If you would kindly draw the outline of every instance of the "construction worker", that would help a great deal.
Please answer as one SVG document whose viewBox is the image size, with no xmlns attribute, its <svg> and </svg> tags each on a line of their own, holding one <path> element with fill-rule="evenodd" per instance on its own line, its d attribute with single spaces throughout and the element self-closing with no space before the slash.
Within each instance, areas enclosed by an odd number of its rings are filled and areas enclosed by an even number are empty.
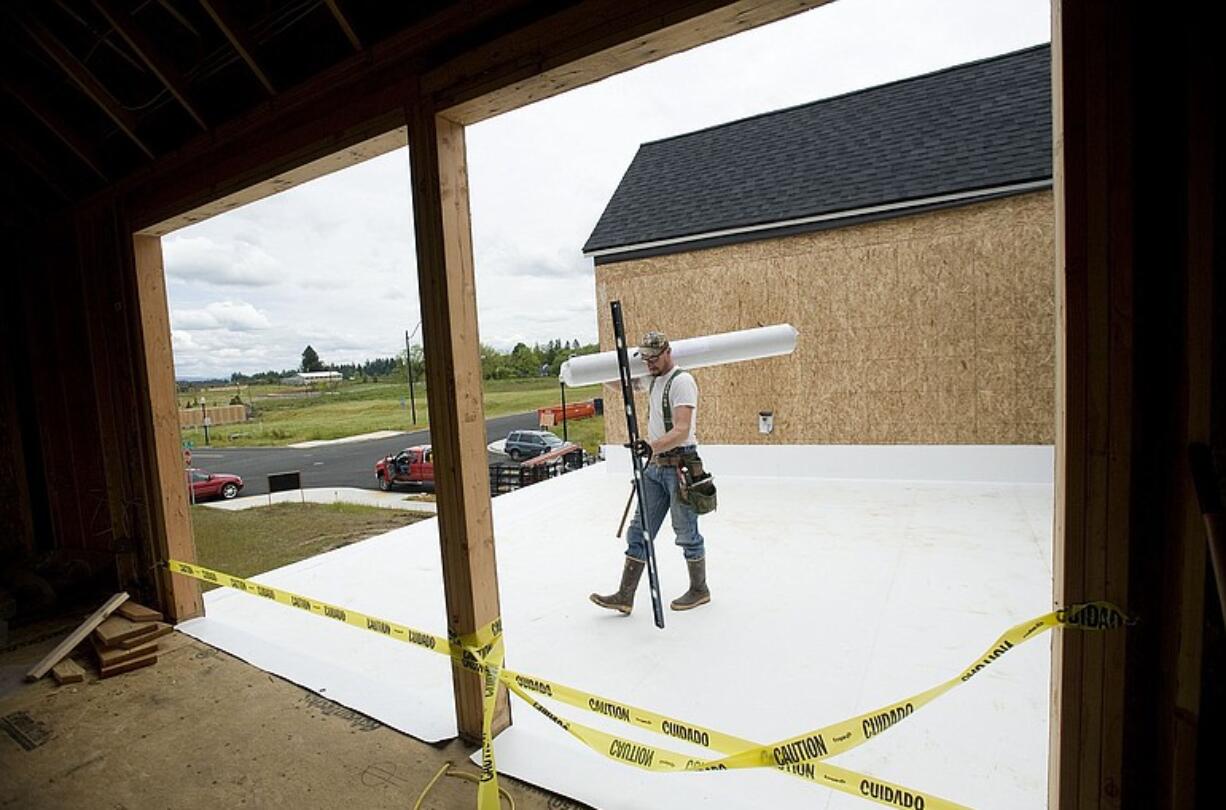
<svg viewBox="0 0 1226 810">
<path fill-rule="evenodd" d="M 690 589 L 669 604 L 673 610 L 688 610 L 710 602 L 710 595 L 706 582 L 704 540 L 698 529 L 697 512 L 683 497 L 680 485 L 684 471 L 699 464 L 695 432 L 698 389 L 692 375 L 674 365 L 669 344 L 664 334 L 652 330 L 645 335 L 637 351 L 647 366 L 650 376 L 638 384 L 648 390 L 648 439 L 640 439 L 631 450 L 644 458 L 643 498 L 627 533 L 627 548 L 620 587 L 615 593 L 607 595 L 592 594 L 590 598 L 596 605 L 628 614 L 632 611 L 635 593 L 646 563 L 646 540 L 644 520 L 654 538 L 667 513 L 671 516 L 672 526 L 687 563 Z"/>
</svg>

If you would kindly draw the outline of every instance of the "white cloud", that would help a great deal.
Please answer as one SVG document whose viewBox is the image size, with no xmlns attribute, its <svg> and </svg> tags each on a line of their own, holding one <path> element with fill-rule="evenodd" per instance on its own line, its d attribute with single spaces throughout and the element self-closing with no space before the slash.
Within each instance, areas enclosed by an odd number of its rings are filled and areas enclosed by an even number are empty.
<svg viewBox="0 0 1226 810">
<path fill-rule="evenodd" d="M 163 240 L 164 261 L 167 273 L 181 279 L 219 286 L 227 285 L 249 287 L 267 286 L 278 282 L 282 267 L 277 259 L 255 243 L 240 239 L 218 240 L 205 236 L 172 236 Z"/>
<path fill-rule="evenodd" d="M 190 309 L 174 310 L 171 317 L 173 326 L 180 330 L 212 330 L 219 329 L 237 332 L 247 332 L 267 329 L 270 325 L 266 316 L 249 303 L 232 301 L 212 302 L 202 309 Z"/>
</svg>

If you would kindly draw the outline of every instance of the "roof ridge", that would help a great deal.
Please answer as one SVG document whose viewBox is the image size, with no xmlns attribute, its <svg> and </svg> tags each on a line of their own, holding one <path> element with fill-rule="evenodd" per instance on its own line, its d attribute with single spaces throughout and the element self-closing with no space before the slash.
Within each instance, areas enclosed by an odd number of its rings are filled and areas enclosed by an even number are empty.
<svg viewBox="0 0 1226 810">
<path fill-rule="evenodd" d="M 913 76 L 905 77 L 887 82 L 777 109 L 751 115 L 702 128 L 641 143 L 639 149 L 654 145 L 678 140 L 759 119 L 780 115 L 801 109 L 813 107 L 853 96 L 864 95 L 918 81 L 991 62 L 1000 61 L 1043 49 L 1050 49 L 1051 42 L 1045 42 L 1024 48 L 949 66 Z"/>
</svg>

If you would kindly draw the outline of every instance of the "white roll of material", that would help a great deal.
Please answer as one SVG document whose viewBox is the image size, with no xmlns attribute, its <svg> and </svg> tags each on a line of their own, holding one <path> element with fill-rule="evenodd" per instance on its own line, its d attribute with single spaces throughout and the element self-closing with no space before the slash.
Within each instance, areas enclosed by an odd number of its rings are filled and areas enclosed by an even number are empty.
<svg viewBox="0 0 1226 810">
<path fill-rule="evenodd" d="M 797 330 L 788 323 L 707 336 L 670 341 L 673 359 L 676 365 L 688 370 L 703 367 L 790 354 L 794 351 L 798 334 Z M 579 386 L 616 381 L 620 378 L 616 352 L 610 351 L 572 358 L 563 363 L 560 370 L 560 380 L 568 386 Z M 632 378 L 648 374 L 645 363 L 636 354 L 636 348 L 630 346 L 630 365 Z"/>
</svg>

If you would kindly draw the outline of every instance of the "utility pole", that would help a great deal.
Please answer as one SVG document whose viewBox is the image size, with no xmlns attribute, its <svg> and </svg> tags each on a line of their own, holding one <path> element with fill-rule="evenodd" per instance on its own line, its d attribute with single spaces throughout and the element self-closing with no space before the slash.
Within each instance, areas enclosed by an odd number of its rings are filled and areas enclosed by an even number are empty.
<svg viewBox="0 0 1226 810">
<path fill-rule="evenodd" d="M 406 330 L 405 334 L 406 352 L 406 374 L 408 382 L 412 424 L 416 426 L 417 422 L 414 393 L 413 372 L 411 357 L 411 343 L 410 345 L 411 334 Z M 414 334 L 421 325 L 420 319 L 412 334 Z"/>
<path fill-rule="evenodd" d="M 204 442 L 207 447 L 209 444 L 209 434 L 210 420 L 208 416 L 204 397 L 202 397 L 200 402 L 202 414 L 202 423 L 204 434 Z"/>
</svg>

